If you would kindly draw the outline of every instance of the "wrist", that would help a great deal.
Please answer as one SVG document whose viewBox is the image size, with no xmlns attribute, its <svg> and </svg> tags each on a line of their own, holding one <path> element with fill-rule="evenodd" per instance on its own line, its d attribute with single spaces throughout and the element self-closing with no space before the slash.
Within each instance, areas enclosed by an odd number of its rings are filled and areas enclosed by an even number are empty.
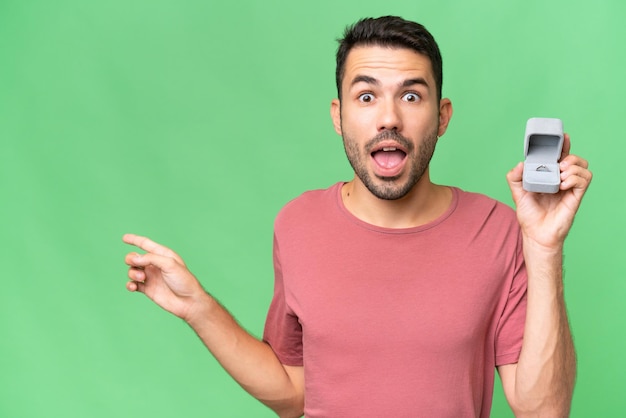
<svg viewBox="0 0 626 418">
<path fill-rule="evenodd" d="M 199 294 L 190 298 L 186 315 L 183 319 L 188 325 L 194 329 L 211 317 L 211 312 L 215 311 L 216 307 L 219 306 L 218 302 L 203 289 Z"/>
<path fill-rule="evenodd" d="M 531 252 L 536 253 L 540 255 L 551 256 L 562 255 L 564 246 L 564 240 L 554 239 L 538 239 L 532 235 L 522 232 L 522 235 L 524 252 Z"/>
<path fill-rule="evenodd" d="M 563 242 L 547 245 L 528 236 L 523 236 L 523 248 L 524 258 L 528 275 L 528 287 L 529 291 L 542 289 L 545 291 L 561 293 L 563 289 L 562 277 L 563 277 Z"/>
</svg>

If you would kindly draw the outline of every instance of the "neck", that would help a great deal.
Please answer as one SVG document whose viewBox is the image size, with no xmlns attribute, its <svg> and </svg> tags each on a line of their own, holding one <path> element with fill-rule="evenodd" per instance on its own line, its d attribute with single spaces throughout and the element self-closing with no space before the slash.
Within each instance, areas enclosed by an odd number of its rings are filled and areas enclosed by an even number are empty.
<svg viewBox="0 0 626 418">
<path fill-rule="evenodd" d="M 436 185 L 431 182 L 427 170 L 418 182 L 406 196 L 396 200 L 384 200 L 373 195 L 357 177 L 343 186 L 342 193 L 342 200 L 347 210 L 362 221 L 378 226 L 388 228 L 409 228 L 423 225 L 433 221 L 439 217 L 448 209 L 452 199 L 452 191 L 447 187 Z"/>
</svg>

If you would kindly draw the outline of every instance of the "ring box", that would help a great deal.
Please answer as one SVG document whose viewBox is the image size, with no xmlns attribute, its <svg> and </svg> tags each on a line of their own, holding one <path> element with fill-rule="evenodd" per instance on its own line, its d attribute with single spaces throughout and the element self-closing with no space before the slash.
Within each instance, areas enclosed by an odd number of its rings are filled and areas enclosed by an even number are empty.
<svg viewBox="0 0 626 418">
<path fill-rule="evenodd" d="M 545 193 L 555 193 L 559 191 L 560 183 L 560 170 L 558 162 L 561 156 L 563 144 L 563 125 L 561 119 L 551 118 L 532 118 L 527 121 L 524 146 L 525 158 L 523 176 L 523 189 L 530 192 Z"/>
</svg>

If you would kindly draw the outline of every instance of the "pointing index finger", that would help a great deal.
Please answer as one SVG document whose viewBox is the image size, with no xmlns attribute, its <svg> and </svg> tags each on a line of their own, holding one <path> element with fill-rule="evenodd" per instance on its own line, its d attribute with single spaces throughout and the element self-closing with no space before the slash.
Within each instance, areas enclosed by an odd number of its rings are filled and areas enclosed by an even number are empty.
<svg viewBox="0 0 626 418">
<path fill-rule="evenodd" d="M 173 258 L 182 264 L 184 264 L 182 260 L 175 252 L 168 248 L 162 245 L 157 243 L 146 237 L 133 234 L 125 234 L 123 237 L 123 241 L 128 244 L 133 245 L 147 252 L 162 256 L 167 257 Z"/>
</svg>

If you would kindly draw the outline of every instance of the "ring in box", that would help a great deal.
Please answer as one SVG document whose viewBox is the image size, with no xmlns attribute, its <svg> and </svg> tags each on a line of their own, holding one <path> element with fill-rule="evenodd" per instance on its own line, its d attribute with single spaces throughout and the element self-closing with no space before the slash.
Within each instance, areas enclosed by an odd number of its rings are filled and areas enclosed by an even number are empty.
<svg viewBox="0 0 626 418">
<path fill-rule="evenodd" d="M 560 183 L 560 170 L 558 162 L 561 155 L 563 144 L 563 125 L 561 119 L 549 118 L 532 118 L 527 121 L 525 136 L 525 158 L 523 176 L 523 187 L 526 191 L 542 193 L 555 193 L 559 191 Z"/>
</svg>

